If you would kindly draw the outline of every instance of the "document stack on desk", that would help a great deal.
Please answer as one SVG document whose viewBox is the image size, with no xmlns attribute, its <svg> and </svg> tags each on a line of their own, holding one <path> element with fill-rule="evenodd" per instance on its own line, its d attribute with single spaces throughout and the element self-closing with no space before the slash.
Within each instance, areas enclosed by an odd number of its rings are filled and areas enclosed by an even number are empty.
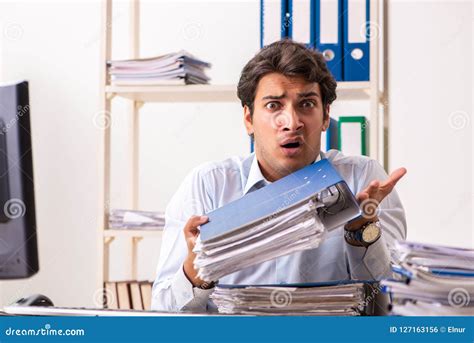
<svg viewBox="0 0 474 343">
<path fill-rule="evenodd" d="M 130 229 L 153 230 L 159 230 L 163 229 L 165 222 L 165 216 L 163 212 L 140 211 L 132 210 L 118 209 L 114 209 L 110 211 L 109 220 L 109 229 Z"/>
<path fill-rule="evenodd" d="M 360 282 L 347 281 L 343 283 L 336 284 L 326 283 L 314 283 L 289 285 L 250 285 L 246 286 L 224 285 L 218 285 L 210 297 L 218 308 L 219 313 L 227 314 L 268 315 L 323 316 L 355 316 L 363 314 L 374 314 L 370 312 L 372 307 L 367 298 L 371 286 Z"/>
<path fill-rule="evenodd" d="M 111 77 L 111 84 L 121 86 L 134 86 L 138 85 L 146 86 L 169 85 L 200 84 L 206 84 L 210 79 L 205 73 L 205 69 L 210 67 L 210 64 L 196 58 L 184 50 L 177 52 L 151 58 L 130 60 L 108 61 L 108 70 Z"/>
<path fill-rule="evenodd" d="M 259 263 L 298 251 L 318 247 L 326 231 L 336 227 L 358 216 L 360 211 L 357 201 L 346 184 L 326 158 L 318 162 L 297 171 L 265 187 L 247 194 L 241 198 L 207 214 L 209 222 L 201 226 L 199 239 L 194 250 L 197 255 L 194 263 L 200 278 L 206 281 L 214 281 L 225 275 Z"/>
<path fill-rule="evenodd" d="M 428 244 L 405 242 L 397 242 L 395 249 L 399 255 L 400 265 L 393 266 L 393 270 L 400 276 L 398 280 L 385 280 L 381 282 L 387 292 L 391 293 L 393 297 L 393 303 L 391 307 L 393 314 L 411 316 L 425 315 L 444 316 L 467 315 L 474 315 L 474 250 Z"/>
</svg>

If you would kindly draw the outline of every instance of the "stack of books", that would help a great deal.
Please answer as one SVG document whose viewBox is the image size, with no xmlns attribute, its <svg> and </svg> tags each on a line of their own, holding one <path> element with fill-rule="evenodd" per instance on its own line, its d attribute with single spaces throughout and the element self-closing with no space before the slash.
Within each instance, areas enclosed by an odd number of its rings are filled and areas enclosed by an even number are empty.
<svg viewBox="0 0 474 343">
<path fill-rule="evenodd" d="M 398 255 L 399 265 L 393 265 L 393 271 L 398 275 L 397 279 L 381 281 L 385 291 L 392 294 L 393 302 L 391 306 L 391 312 L 396 315 L 415 316 L 441 316 L 474 315 L 474 250 L 468 249 L 410 242 L 396 242 L 395 251 Z"/>
<path fill-rule="evenodd" d="M 347 185 L 327 159 L 323 159 L 258 190 L 247 194 L 241 198 L 207 214 L 209 222 L 201 226 L 200 235 L 194 250 L 197 256 L 194 262 L 199 277 L 206 281 L 214 281 L 234 272 L 259 263 L 299 251 L 318 247 L 326 232 L 360 215 L 359 205 Z"/>
<path fill-rule="evenodd" d="M 109 309 L 122 309 L 145 310 L 151 310 L 152 282 L 148 281 L 120 281 L 118 282 L 105 282 L 105 306 Z"/>
<path fill-rule="evenodd" d="M 108 61 L 108 70 L 112 85 L 123 86 L 134 86 L 141 85 L 146 86 L 169 85 L 200 84 L 207 84 L 210 79 L 205 73 L 205 69 L 211 67 L 210 63 L 205 62 L 196 58 L 186 51 L 181 51 L 151 58 L 142 59 L 126 60 Z"/>
<path fill-rule="evenodd" d="M 246 286 L 224 285 L 218 285 L 210 297 L 218 309 L 219 313 L 226 314 L 259 315 L 282 315 L 305 316 L 346 316 L 373 315 L 375 307 L 374 284 L 351 281 L 346 281 L 336 284 L 327 283 L 274 285 L 250 285 Z"/>
<path fill-rule="evenodd" d="M 125 230 L 129 229 L 152 230 L 162 230 L 165 224 L 165 214 L 162 212 L 140 211 L 133 210 L 119 209 L 114 209 L 110 211 L 109 218 L 109 229 L 116 229 Z"/>
</svg>

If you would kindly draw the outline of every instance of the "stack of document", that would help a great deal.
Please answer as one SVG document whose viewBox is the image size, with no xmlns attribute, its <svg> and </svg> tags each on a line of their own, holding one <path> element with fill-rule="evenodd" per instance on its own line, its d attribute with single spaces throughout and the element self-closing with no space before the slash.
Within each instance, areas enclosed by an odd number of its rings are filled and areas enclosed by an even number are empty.
<svg viewBox="0 0 474 343">
<path fill-rule="evenodd" d="M 259 263 L 299 251 L 318 247 L 326 231 L 334 228 L 358 216 L 360 212 L 356 199 L 338 173 L 327 160 L 323 159 L 256 191 L 247 194 L 241 198 L 207 214 L 209 222 L 201 226 L 200 235 L 194 250 L 196 256 L 194 264 L 200 278 L 206 281 L 215 281 L 226 275 Z"/>
<path fill-rule="evenodd" d="M 343 316 L 353 316 L 365 314 L 366 307 L 366 288 L 362 282 L 323 286 L 319 284 L 275 285 L 266 285 L 262 286 L 256 285 L 246 286 L 224 285 L 218 285 L 210 296 L 220 313 L 227 314 L 266 315 Z"/>
<path fill-rule="evenodd" d="M 163 229 L 165 222 L 165 216 L 163 212 L 140 211 L 121 209 L 114 209 L 110 211 L 109 218 L 109 229 L 131 229 L 154 230 L 159 230 Z"/>
<path fill-rule="evenodd" d="M 184 50 L 175 53 L 144 59 L 108 61 L 108 69 L 111 79 L 111 84 L 122 86 L 142 85 L 146 86 L 167 85 L 202 84 L 208 83 L 210 79 L 205 73 L 205 69 L 210 67 L 210 64 L 196 58 Z"/>
<path fill-rule="evenodd" d="M 397 242 L 395 246 L 396 251 L 399 256 L 400 264 L 392 267 L 399 276 L 398 280 L 383 280 L 382 284 L 387 292 L 392 293 L 393 303 L 391 307 L 394 314 L 401 315 L 445 316 L 464 315 L 474 315 L 474 250 L 436 245 L 407 242 Z"/>
</svg>

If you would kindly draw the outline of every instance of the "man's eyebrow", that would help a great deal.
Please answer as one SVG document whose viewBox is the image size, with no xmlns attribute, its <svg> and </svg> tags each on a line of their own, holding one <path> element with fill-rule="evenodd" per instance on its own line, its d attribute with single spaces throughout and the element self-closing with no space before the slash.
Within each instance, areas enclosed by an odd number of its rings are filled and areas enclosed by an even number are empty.
<svg viewBox="0 0 474 343">
<path fill-rule="evenodd" d="M 285 97 L 286 97 L 286 93 L 281 94 L 283 95 L 268 95 L 263 97 L 262 100 L 271 99 L 278 100 L 276 99 L 281 99 Z"/>
<path fill-rule="evenodd" d="M 313 91 L 309 91 L 311 92 L 302 93 L 298 93 L 298 95 L 300 98 L 304 98 L 314 96 L 321 98 L 319 97 L 321 96 L 317 93 Z"/>
</svg>

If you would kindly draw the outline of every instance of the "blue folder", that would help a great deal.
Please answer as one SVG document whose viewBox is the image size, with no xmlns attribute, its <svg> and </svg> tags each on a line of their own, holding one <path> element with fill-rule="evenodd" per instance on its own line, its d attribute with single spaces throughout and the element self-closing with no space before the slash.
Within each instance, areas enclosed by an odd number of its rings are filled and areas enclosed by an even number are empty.
<svg viewBox="0 0 474 343">
<path fill-rule="evenodd" d="M 275 216 L 285 210 L 316 197 L 319 193 L 332 186 L 336 186 L 340 195 L 337 203 L 319 214 L 322 223 L 328 229 L 334 228 L 359 216 L 361 212 L 357 201 L 344 180 L 327 159 L 322 159 L 264 187 L 245 195 L 241 198 L 206 214 L 209 218 L 209 222 L 200 227 L 200 237 L 204 241 L 214 238 L 245 226 L 258 223 Z"/>
<path fill-rule="evenodd" d="M 329 69 L 337 81 L 343 81 L 343 23 L 342 19 L 343 15 L 342 0 L 334 0 L 325 3 L 325 6 L 321 6 L 322 0 L 314 0 L 313 11 L 313 44 L 324 56 Z"/>
<path fill-rule="evenodd" d="M 344 38 L 343 42 L 344 58 L 344 67 L 343 69 L 344 81 L 368 81 L 370 73 L 370 52 L 369 35 L 370 11 L 369 0 L 362 1 L 360 0 L 343 0 L 343 26 Z M 360 25 L 351 25 L 352 20 L 356 23 L 363 23 Z"/>
<path fill-rule="evenodd" d="M 297 42 L 305 44 L 308 48 L 314 47 L 314 15 L 313 17 L 314 9 L 314 4 L 315 0 L 299 0 L 298 2 L 294 0 L 288 0 L 288 15 L 290 19 L 288 22 L 288 37 Z"/>
<path fill-rule="evenodd" d="M 288 36 L 289 18 L 288 7 L 287 0 L 260 0 L 260 44 L 261 48 L 280 39 Z M 276 4 L 278 5 L 279 15 L 274 16 L 276 8 L 272 8 Z"/>
<path fill-rule="evenodd" d="M 326 149 L 327 151 L 331 149 L 338 149 L 338 122 L 335 118 L 330 118 L 330 123 L 328 128 L 326 131 Z"/>
</svg>

